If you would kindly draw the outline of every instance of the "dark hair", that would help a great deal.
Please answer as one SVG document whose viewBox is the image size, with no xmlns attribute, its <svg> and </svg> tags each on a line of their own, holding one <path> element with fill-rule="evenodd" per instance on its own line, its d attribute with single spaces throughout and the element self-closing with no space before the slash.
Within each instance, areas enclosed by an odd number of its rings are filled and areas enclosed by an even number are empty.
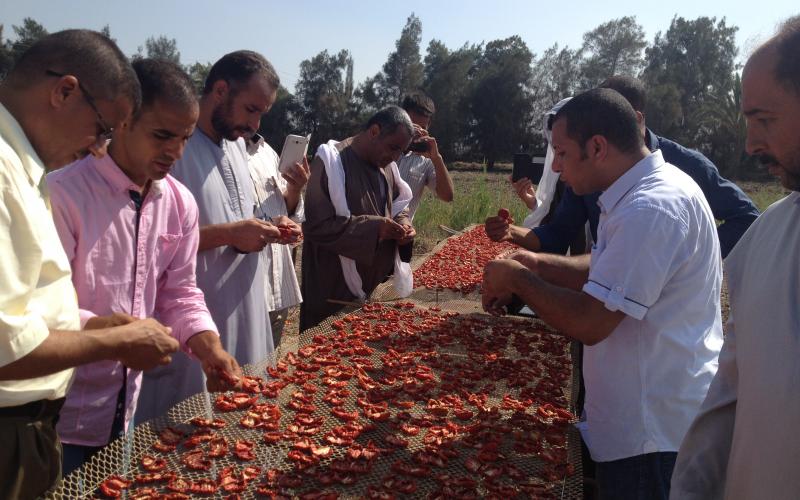
<svg viewBox="0 0 800 500">
<path fill-rule="evenodd" d="M 75 76 L 94 98 L 113 101 L 120 97 L 127 97 L 136 113 L 141 103 L 141 95 L 139 83 L 131 64 L 114 42 L 101 33 L 83 29 L 71 29 L 50 34 L 36 41 L 24 52 L 8 76 L 9 84 L 16 86 L 27 86 L 48 77 L 48 71 Z"/>
<path fill-rule="evenodd" d="M 432 116 L 435 112 L 435 108 L 434 101 L 427 95 L 421 91 L 419 91 L 406 95 L 403 100 L 401 106 L 406 112 L 413 112 L 426 117 Z"/>
<path fill-rule="evenodd" d="M 375 113 L 368 121 L 364 127 L 364 130 L 368 129 L 373 125 L 378 125 L 380 129 L 380 136 L 392 134 L 401 126 L 407 131 L 410 136 L 413 136 L 414 130 L 411 120 L 406 111 L 397 106 L 389 106 Z"/>
<path fill-rule="evenodd" d="M 590 138 L 596 135 L 601 135 L 612 145 L 624 153 L 632 152 L 643 145 L 643 136 L 639 130 L 634 109 L 622 95 L 615 90 L 598 88 L 587 91 L 573 98 L 559 110 L 553 121 L 554 126 L 561 118 L 566 119 L 567 135 L 578 143 L 582 149 Z"/>
<path fill-rule="evenodd" d="M 775 79 L 789 89 L 792 89 L 795 93 L 800 94 L 800 15 L 789 18 L 783 22 L 777 35 L 766 43 L 774 45 L 777 55 L 777 61 L 775 65 L 774 72 Z"/>
<path fill-rule="evenodd" d="M 170 61 L 145 58 L 135 61 L 132 65 L 141 85 L 142 103 L 140 110 L 146 109 L 154 104 L 156 100 L 183 107 L 189 107 L 197 102 L 197 95 L 192 80 L 180 66 Z"/>
<path fill-rule="evenodd" d="M 280 80 L 272 64 L 259 53 L 248 50 L 241 50 L 226 54 L 212 66 L 205 81 L 203 96 L 211 93 L 216 82 L 222 80 L 227 81 L 234 95 L 240 86 L 246 83 L 256 74 L 260 74 L 266 78 L 269 85 L 277 90 L 280 85 Z"/>
<path fill-rule="evenodd" d="M 621 94 L 631 105 L 635 111 L 644 113 L 646 106 L 646 87 L 640 80 L 631 76 L 621 75 L 616 75 L 608 78 L 598 86 L 601 88 L 605 88 L 614 90 Z"/>
</svg>

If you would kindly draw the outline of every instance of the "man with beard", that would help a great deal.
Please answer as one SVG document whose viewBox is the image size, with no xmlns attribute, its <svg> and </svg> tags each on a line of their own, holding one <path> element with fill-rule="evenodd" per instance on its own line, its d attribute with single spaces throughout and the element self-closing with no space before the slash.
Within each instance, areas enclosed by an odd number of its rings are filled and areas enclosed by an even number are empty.
<svg viewBox="0 0 800 500">
<path fill-rule="evenodd" d="M 265 261 L 259 253 L 271 242 L 293 243 L 300 234 L 299 226 L 287 218 L 279 218 L 275 224 L 257 218 L 254 213 L 256 202 L 248 167 L 248 156 L 243 138 L 254 134 L 262 117 L 275 102 L 279 79 L 272 65 L 260 54 L 244 50 L 227 54 L 213 65 L 205 82 L 196 130 L 188 141 L 182 158 L 175 163 L 171 173 L 190 190 L 198 203 L 200 232 L 197 260 L 197 285 L 204 293 L 207 305 L 219 333 L 223 348 L 241 364 L 258 363 L 272 355 L 274 350 L 270 328 Z M 172 364 L 145 374 L 136 420 L 140 421 L 158 416 L 185 398 L 204 390 L 203 373 L 199 366 L 182 353 L 177 353 Z M 284 226 L 283 235 L 276 223 Z"/>
<path fill-rule="evenodd" d="M 360 134 L 341 142 L 331 141 L 320 146 L 311 167 L 311 174 L 306 195 L 306 219 L 303 225 L 304 237 L 302 260 L 302 292 L 304 300 L 301 306 L 300 331 L 313 327 L 343 307 L 343 302 L 362 301 L 395 270 L 395 282 L 400 279 L 397 272 L 402 265 L 397 254 L 398 245 L 411 243 L 415 234 L 408 215 L 407 206 L 412 197 L 411 190 L 401 177 L 395 163 L 407 149 L 415 130 L 407 113 L 396 105 L 377 112 L 369 120 Z"/>
<path fill-rule="evenodd" d="M 194 273 L 199 235 L 196 203 L 188 190 L 168 174 L 175 161 L 179 158 L 197 120 L 198 106 L 192 81 L 176 64 L 144 58 L 133 63 L 142 89 L 142 106 L 136 114 L 115 131 L 108 155 L 98 158 L 91 155 L 47 176 L 56 227 L 70 263 L 84 329 L 103 328 L 145 317 L 155 316 L 172 329 L 172 335 L 202 364 L 211 391 L 229 388 L 225 381 L 239 376 L 238 364 L 222 349 L 214 323 L 205 305 L 202 292 L 196 287 Z M 135 411 L 142 373 L 114 361 L 101 361 L 79 367 L 62 410 L 57 430 L 64 447 L 64 474 L 68 474 L 127 429 Z"/>
<path fill-rule="evenodd" d="M 730 316 L 723 348 L 719 358 L 719 370 L 697 417 L 682 443 L 672 482 L 672 499 L 759 498 L 782 499 L 797 498 L 800 487 L 797 465 L 800 461 L 800 442 L 794 429 L 800 420 L 800 397 L 797 390 L 800 377 L 800 257 L 800 127 L 800 15 L 786 21 L 777 34 L 756 50 L 745 65 L 742 77 L 742 111 L 747 121 L 746 151 L 758 158 L 792 193 L 767 209 L 751 226 L 724 262 L 730 290 Z"/>
<path fill-rule="evenodd" d="M 0 498 L 37 498 L 58 481 L 61 471 L 61 447 L 54 426 L 73 375 L 72 367 L 102 360 L 112 360 L 140 370 L 168 362 L 179 343 L 169 335 L 169 329 L 150 318 L 115 327 L 81 331 L 77 299 L 71 280 L 69 263 L 57 235 L 51 214 L 45 172 L 65 165 L 87 150 L 102 157 L 111 132 L 138 108 L 141 98 L 137 78 L 126 57 L 111 40 L 99 33 L 87 30 L 66 30 L 43 37 L 26 50 L 0 86 L 0 444 Z"/>
</svg>

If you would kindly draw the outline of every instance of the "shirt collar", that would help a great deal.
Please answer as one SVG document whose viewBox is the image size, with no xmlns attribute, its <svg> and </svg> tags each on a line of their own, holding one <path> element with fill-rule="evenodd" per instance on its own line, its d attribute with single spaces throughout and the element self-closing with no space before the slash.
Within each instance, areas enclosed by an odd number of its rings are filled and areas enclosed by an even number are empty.
<svg viewBox="0 0 800 500">
<path fill-rule="evenodd" d="M 657 135 L 652 132 L 649 128 L 645 128 L 645 136 L 644 140 L 645 144 L 651 152 L 655 151 L 660 149 L 659 139 Z"/>
<path fill-rule="evenodd" d="M 656 150 L 638 162 L 621 176 L 606 190 L 601 194 L 598 200 L 598 204 L 603 212 L 610 213 L 623 197 L 634 188 L 637 183 L 665 163 L 662 154 L 660 150 Z"/>
<path fill-rule="evenodd" d="M 39 186 L 46 171 L 43 163 L 25 134 L 20 124 L 4 105 L 0 104 L 0 135 L 18 155 L 25 171 L 32 182 L 34 186 Z"/>
<path fill-rule="evenodd" d="M 256 133 L 249 139 L 246 139 L 245 142 L 247 150 L 249 156 L 254 156 L 265 142 L 265 139 L 260 134 Z"/>
<path fill-rule="evenodd" d="M 105 180 L 112 192 L 119 193 L 123 193 L 127 196 L 129 191 L 139 191 L 141 188 L 134 183 L 129 178 L 113 159 L 109 153 L 101 158 L 90 157 L 89 159 L 101 177 Z M 162 189 L 163 180 L 153 180 L 149 190 L 154 196 L 160 194 Z"/>
</svg>

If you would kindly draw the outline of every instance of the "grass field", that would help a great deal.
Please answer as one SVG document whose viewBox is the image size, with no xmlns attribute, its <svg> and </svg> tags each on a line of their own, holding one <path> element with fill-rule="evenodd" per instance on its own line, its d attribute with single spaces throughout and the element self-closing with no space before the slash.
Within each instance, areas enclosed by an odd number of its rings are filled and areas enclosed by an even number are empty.
<svg viewBox="0 0 800 500">
<path fill-rule="evenodd" d="M 438 227 L 442 225 L 459 230 L 471 224 L 482 223 L 488 216 L 496 214 L 498 209 L 502 207 L 509 208 L 516 222 L 521 223 L 528 211 L 524 205 L 516 196 L 509 184 L 510 166 L 501 165 L 495 172 L 482 172 L 479 166 L 458 164 L 451 168 L 451 173 L 455 187 L 455 195 L 452 203 L 445 203 L 437 199 L 426 188 L 423 200 L 414 218 L 414 225 L 418 234 L 415 243 L 415 254 L 419 255 L 432 249 L 438 241 L 449 236 Z M 762 211 L 768 206 L 788 193 L 776 182 L 764 183 L 745 182 L 739 185 Z"/>
</svg>

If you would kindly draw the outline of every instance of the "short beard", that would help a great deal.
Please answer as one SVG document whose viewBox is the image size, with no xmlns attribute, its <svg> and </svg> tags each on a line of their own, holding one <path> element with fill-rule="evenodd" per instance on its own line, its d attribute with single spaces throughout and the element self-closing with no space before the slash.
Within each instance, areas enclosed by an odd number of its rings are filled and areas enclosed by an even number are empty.
<svg viewBox="0 0 800 500">
<path fill-rule="evenodd" d="M 780 164 L 773 156 L 766 154 L 758 155 L 758 162 L 765 167 L 772 165 L 779 165 L 783 173 L 781 180 L 783 187 L 792 191 L 800 191 L 800 147 L 789 158 L 787 164 Z"/>
<path fill-rule="evenodd" d="M 227 119 L 231 114 L 232 100 L 228 99 L 225 103 L 216 107 L 213 112 L 211 118 L 211 123 L 214 130 L 219 136 L 227 140 L 234 141 L 239 137 L 236 134 L 236 127 Z"/>
</svg>

